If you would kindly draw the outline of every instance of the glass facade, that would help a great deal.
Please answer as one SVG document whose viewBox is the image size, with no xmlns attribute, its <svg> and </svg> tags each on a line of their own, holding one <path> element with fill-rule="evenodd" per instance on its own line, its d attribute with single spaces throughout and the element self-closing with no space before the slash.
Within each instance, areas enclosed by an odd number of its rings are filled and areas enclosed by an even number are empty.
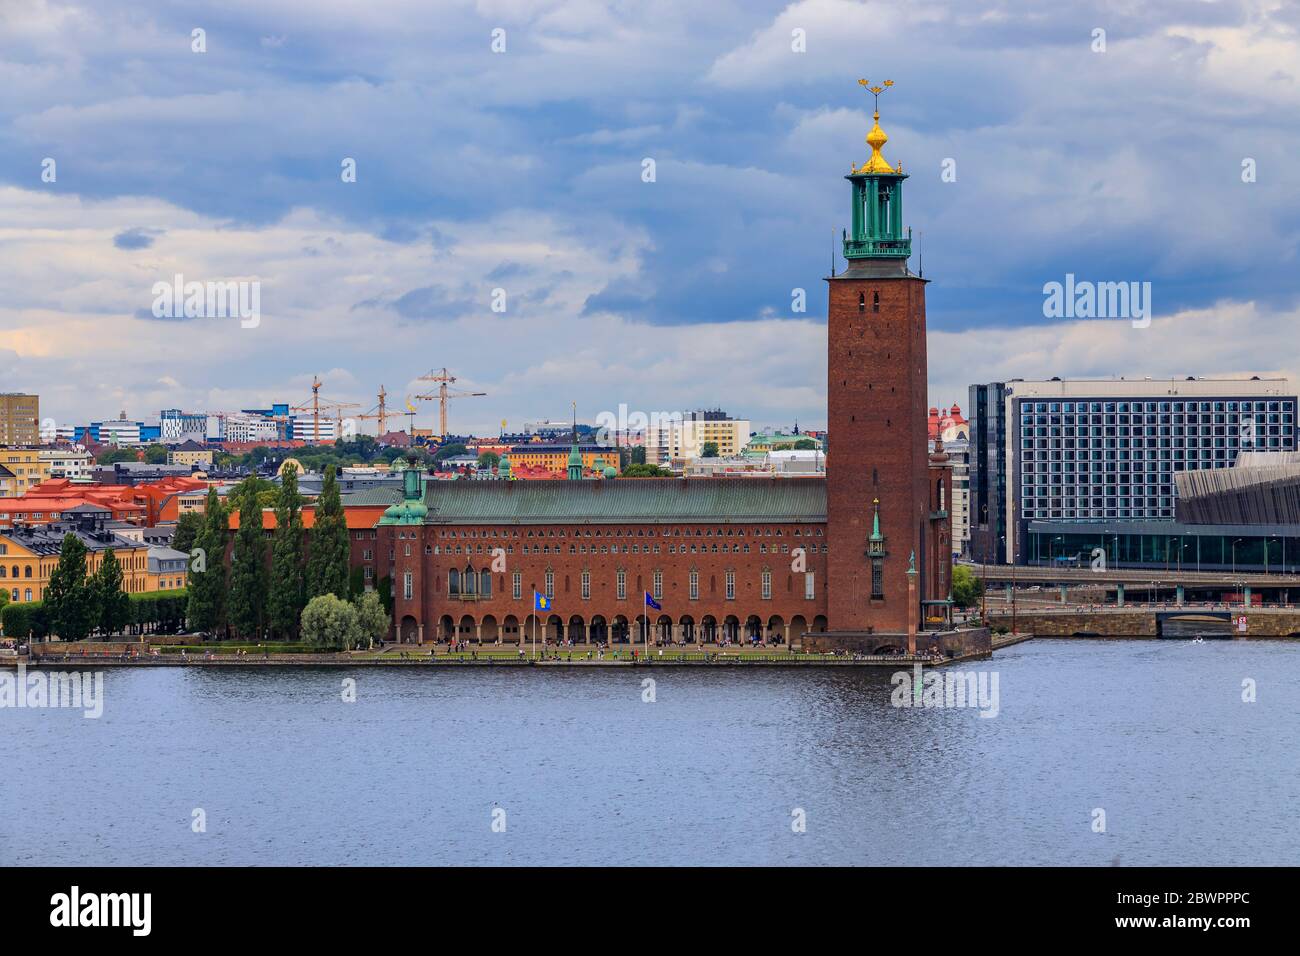
<svg viewBox="0 0 1300 956">
<path fill-rule="evenodd" d="M 1184 470 L 1231 467 L 1240 451 L 1279 451 L 1296 449 L 1295 398 L 1123 399 L 1057 401 L 1027 397 L 1015 401 L 1018 442 L 1020 509 L 1018 517 L 1025 520 L 1172 519 L 1175 513 L 1174 473 Z"/>
<path fill-rule="evenodd" d="M 1113 531 L 1100 527 L 1094 532 L 1082 532 L 1076 524 L 1073 530 L 1042 530 L 1030 525 L 1028 537 L 1027 563 L 1035 565 L 1057 565 L 1071 567 L 1094 567 L 1101 551 L 1107 568 L 1138 567 L 1167 569 L 1171 571 L 1226 570 L 1275 573 L 1300 573 L 1300 528 L 1287 528 L 1288 533 L 1272 533 L 1260 528 L 1224 532 L 1220 527 L 1207 534 L 1182 525 L 1172 534 L 1155 529 L 1139 531 Z"/>
</svg>

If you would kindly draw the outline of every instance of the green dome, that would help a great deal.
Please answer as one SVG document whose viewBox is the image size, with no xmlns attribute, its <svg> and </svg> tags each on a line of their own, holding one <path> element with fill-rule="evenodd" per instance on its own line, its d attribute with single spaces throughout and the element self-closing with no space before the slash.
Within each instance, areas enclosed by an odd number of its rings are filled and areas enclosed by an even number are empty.
<svg viewBox="0 0 1300 956">
<path fill-rule="evenodd" d="M 615 468 L 611 465 L 605 467 L 603 474 L 606 479 L 612 479 L 616 477 L 617 473 Z"/>
</svg>

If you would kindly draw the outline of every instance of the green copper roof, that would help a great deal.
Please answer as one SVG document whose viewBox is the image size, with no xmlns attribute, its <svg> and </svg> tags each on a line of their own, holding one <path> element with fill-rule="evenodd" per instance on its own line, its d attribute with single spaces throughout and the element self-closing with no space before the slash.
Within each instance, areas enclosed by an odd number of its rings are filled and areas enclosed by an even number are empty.
<svg viewBox="0 0 1300 956">
<path fill-rule="evenodd" d="M 385 506 L 400 503 L 403 499 L 403 493 L 400 488 L 390 486 L 363 489 L 341 495 L 341 501 L 344 506 Z"/>
<path fill-rule="evenodd" d="M 426 523 L 495 522 L 529 524 L 562 523 L 660 523 L 703 521 L 723 523 L 775 522 L 824 522 L 826 518 L 825 480 L 814 478 L 752 479 L 624 479 L 616 481 L 509 481 L 431 482 L 425 487 Z"/>
</svg>

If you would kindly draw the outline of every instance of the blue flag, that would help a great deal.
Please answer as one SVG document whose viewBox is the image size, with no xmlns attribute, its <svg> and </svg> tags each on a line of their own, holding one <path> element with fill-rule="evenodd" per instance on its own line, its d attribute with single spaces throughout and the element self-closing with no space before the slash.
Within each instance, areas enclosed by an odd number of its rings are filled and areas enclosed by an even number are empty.
<svg viewBox="0 0 1300 956">
<path fill-rule="evenodd" d="M 645 605 L 650 608 L 662 610 L 661 606 L 652 596 L 649 592 L 645 592 Z"/>
<path fill-rule="evenodd" d="M 552 609 L 552 602 L 550 598 L 535 591 L 534 594 L 534 611 L 548 611 Z"/>
</svg>

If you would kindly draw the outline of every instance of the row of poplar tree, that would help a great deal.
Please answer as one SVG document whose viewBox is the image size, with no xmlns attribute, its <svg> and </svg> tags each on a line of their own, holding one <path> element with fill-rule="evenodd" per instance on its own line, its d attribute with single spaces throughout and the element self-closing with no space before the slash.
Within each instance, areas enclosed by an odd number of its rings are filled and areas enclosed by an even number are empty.
<svg viewBox="0 0 1300 956">
<path fill-rule="evenodd" d="M 314 525 L 305 536 L 296 468 L 286 464 L 274 497 L 276 526 L 271 538 L 269 563 L 262 518 L 262 503 L 255 480 L 250 478 L 232 490 L 230 498 L 239 509 L 239 529 L 234 533 L 230 561 L 225 561 L 229 512 L 214 490 L 210 489 L 202 524 L 193 535 L 188 589 L 187 620 L 191 629 L 249 640 L 297 640 L 303 609 L 312 598 L 331 594 L 342 600 L 348 599 L 350 551 L 347 527 L 334 467 L 328 467 L 316 503 Z"/>
<path fill-rule="evenodd" d="M 41 609 L 48 629 L 68 640 L 81 640 L 96 632 L 105 635 L 120 633 L 131 621 L 130 597 L 123 589 L 123 571 L 112 548 L 106 550 L 99 567 L 93 575 L 87 575 L 88 548 L 76 535 L 69 533 L 63 540 L 58 564 L 52 573 L 43 597 Z"/>
</svg>

